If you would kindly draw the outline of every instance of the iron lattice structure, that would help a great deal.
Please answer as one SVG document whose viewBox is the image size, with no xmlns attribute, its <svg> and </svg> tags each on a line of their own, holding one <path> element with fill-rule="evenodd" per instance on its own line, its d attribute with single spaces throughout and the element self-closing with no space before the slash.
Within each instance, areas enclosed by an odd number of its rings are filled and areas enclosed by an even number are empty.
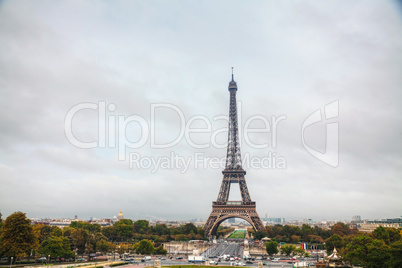
<svg viewBox="0 0 402 268">
<path fill-rule="evenodd" d="M 256 203 L 252 201 L 248 190 L 245 178 L 246 171 L 242 169 L 242 164 L 239 140 L 237 109 L 236 98 L 237 86 L 232 72 L 232 79 L 229 84 L 230 99 L 229 116 L 228 141 L 226 164 L 225 168 L 222 172 L 223 174 L 223 178 L 217 200 L 212 205 L 212 211 L 204 226 L 205 234 L 210 237 L 215 236 L 218 226 L 225 220 L 231 218 L 241 218 L 250 223 L 255 230 L 261 230 L 265 228 L 256 210 Z M 242 201 L 228 201 L 231 183 L 238 183 L 240 190 Z"/>
</svg>

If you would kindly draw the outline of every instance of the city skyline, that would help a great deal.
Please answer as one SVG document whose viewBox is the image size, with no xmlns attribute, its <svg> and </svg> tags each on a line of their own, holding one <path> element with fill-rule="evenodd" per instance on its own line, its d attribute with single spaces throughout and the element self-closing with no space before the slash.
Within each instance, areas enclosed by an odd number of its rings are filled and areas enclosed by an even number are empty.
<svg viewBox="0 0 402 268">
<path fill-rule="evenodd" d="M 241 149 L 248 188 L 259 214 L 290 219 L 350 219 L 357 214 L 366 219 L 394 218 L 401 216 L 402 168 L 402 94 L 400 90 L 402 63 L 402 25 L 401 4 L 396 1 L 335 1 L 326 3 L 307 1 L 302 3 L 259 1 L 253 3 L 216 1 L 194 2 L 170 1 L 97 2 L 43 1 L 3 1 L 0 5 L 0 68 L 0 181 L 1 185 L 0 210 L 4 217 L 20 210 L 30 218 L 97 217 L 116 214 L 120 210 L 130 219 L 162 218 L 167 220 L 206 219 L 218 194 L 226 152 L 229 104 L 227 87 L 233 66 L 238 89 L 237 94 Z M 238 200 L 241 194 L 233 192 L 230 200 Z"/>
</svg>

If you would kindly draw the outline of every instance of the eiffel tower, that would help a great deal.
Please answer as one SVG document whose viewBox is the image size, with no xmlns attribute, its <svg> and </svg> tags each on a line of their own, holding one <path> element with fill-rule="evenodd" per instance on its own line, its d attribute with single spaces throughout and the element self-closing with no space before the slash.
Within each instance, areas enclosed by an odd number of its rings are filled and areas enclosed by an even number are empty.
<svg viewBox="0 0 402 268">
<path fill-rule="evenodd" d="M 204 226 L 205 235 L 211 237 L 215 235 L 218 227 L 224 220 L 231 218 L 240 218 L 250 223 L 255 230 L 261 230 L 265 228 L 256 210 L 256 203 L 252 201 L 248 190 L 245 178 L 246 171 L 242 167 L 241 155 L 239 141 L 237 110 L 236 99 L 237 85 L 234 80 L 233 67 L 232 68 L 232 80 L 230 81 L 228 89 L 230 93 L 229 123 L 228 136 L 227 156 L 225 169 L 222 171 L 223 175 L 223 179 L 217 199 L 212 205 L 212 211 Z M 231 183 L 238 183 L 240 190 L 242 201 L 228 201 Z"/>
</svg>

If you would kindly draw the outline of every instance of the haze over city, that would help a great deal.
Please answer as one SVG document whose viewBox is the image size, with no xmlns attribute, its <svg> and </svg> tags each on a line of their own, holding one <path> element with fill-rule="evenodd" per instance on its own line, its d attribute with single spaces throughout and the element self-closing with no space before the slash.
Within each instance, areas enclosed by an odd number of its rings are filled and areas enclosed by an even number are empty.
<svg viewBox="0 0 402 268">
<path fill-rule="evenodd" d="M 1 1 L 0 6 L 0 177 L 1 181 L 0 210 L 4 217 L 19 210 L 34 218 L 90 217 L 111 218 L 122 210 L 125 218 L 182 220 L 196 218 L 206 219 L 211 211 L 211 202 L 216 200 L 222 179 L 222 166 L 217 162 L 225 160 L 229 103 L 228 85 L 234 68 L 234 78 L 238 86 L 237 96 L 242 155 L 248 188 L 261 217 L 280 217 L 288 219 L 351 219 L 355 214 L 367 219 L 400 217 L 402 204 L 402 141 L 402 71 L 401 4 L 395 1 L 304 1 L 299 3 L 284 1 L 132 1 L 128 2 L 52 1 Z M 337 126 L 335 150 L 327 151 L 328 123 Z M 315 124 L 303 125 L 318 109 L 322 116 Z M 326 120 L 324 107 L 331 104 L 337 116 Z M 314 157 L 314 151 L 330 157 L 331 161 Z M 240 199 L 239 193 L 233 192 L 232 200 Z"/>
</svg>

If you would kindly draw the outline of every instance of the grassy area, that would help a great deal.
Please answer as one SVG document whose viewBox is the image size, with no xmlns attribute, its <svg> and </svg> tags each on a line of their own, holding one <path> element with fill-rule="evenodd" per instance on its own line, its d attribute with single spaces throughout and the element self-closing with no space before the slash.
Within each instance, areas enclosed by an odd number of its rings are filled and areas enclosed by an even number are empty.
<svg viewBox="0 0 402 268">
<path fill-rule="evenodd" d="M 237 230 L 227 238 L 235 238 L 233 239 L 237 238 L 244 239 L 246 235 L 246 231 L 244 230 Z"/>
</svg>

